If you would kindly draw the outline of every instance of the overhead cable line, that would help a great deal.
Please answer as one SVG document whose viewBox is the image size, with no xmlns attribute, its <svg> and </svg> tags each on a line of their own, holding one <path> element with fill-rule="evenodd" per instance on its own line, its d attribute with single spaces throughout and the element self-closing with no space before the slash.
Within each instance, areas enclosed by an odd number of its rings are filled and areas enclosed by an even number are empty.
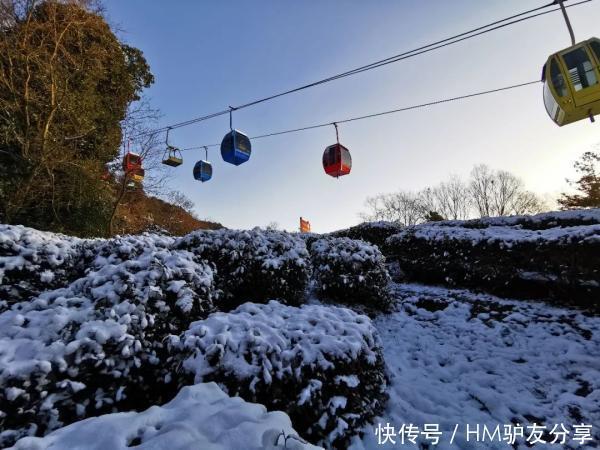
<svg viewBox="0 0 600 450">
<path fill-rule="evenodd" d="M 326 78 L 269 96 L 236 106 L 231 106 L 226 109 L 160 128 L 137 134 L 134 138 L 165 132 L 169 129 L 180 128 L 228 114 L 234 111 L 246 108 L 323 84 L 407 59 L 464 41 L 499 29 L 557 11 L 561 11 L 560 7 L 546 11 L 537 12 L 553 6 L 557 3 L 553 2 L 548 4 L 504 18 L 470 30 L 387 58 Z M 583 0 L 564 7 L 569 8 L 591 2 L 593 0 Z"/>
<path fill-rule="evenodd" d="M 291 129 L 250 137 L 251 140 L 264 138 L 293 133 L 315 129 L 324 127 L 328 127 L 334 124 L 339 124 L 362 120 L 396 113 L 423 108 L 440 104 L 452 102 L 475 97 L 506 91 L 535 84 L 539 84 L 538 80 L 507 86 L 449 98 L 399 108 L 376 113 L 338 120 L 297 128 Z M 206 145 L 185 148 L 181 151 L 188 151 L 202 149 L 206 147 L 217 147 L 221 144 L 210 144 Z"/>
</svg>

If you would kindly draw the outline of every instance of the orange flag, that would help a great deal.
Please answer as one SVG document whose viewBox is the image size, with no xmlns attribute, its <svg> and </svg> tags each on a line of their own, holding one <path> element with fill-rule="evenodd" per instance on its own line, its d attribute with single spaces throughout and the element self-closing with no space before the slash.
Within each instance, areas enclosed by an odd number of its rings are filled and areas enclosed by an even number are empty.
<svg viewBox="0 0 600 450">
<path fill-rule="evenodd" d="M 303 233 L 307 233 L 311 232 L 311 226 L 309 221 L 308 220 L 304 220 L 301 216 L 300 218 L 300 232 Z"/>
</svg>

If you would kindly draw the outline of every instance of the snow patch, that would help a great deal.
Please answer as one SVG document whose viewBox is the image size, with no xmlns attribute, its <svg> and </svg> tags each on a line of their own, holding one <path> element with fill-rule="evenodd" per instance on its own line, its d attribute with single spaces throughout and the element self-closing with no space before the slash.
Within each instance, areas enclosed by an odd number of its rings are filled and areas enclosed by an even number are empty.
<svg viewBox="0 0 600 450">
<path fill-rule="evenodd" d="M 302 450 L 315 450 L 320 449 L 300 439 L 292 427 L 289 417 L 283 411 L 267 412 L 264 406 L 245 402 L 239 398 L 230 398 L 214 383 L 206 383 L 183 388 L 173 400 L 162 406 L 154 406 L 142 412 L 113 413 L 77 422 L 57 430 L 42 438 L 28 437 L 19 440 L 11 450 L 77 449 L 82 450 L 128 450 L 133 447 L 142 450 L 165 450 L 169 449 L 186 450 L 274 450 L 279 449 Z"/>
</svg>

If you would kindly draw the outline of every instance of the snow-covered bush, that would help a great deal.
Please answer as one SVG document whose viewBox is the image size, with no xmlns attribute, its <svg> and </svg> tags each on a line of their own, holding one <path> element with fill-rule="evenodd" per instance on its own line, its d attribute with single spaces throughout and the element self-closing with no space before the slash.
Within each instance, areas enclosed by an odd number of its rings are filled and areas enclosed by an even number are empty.
<svg viewBox="0 0 600 450">
<path fill-rule="evenodd" d="M 178 334 L 186 330 L 190 322 L 207 316 L 213 308 L 213 270 L 191 252 L 165 250 L 148 242 L 149 250 L 136 252 L 133 245 L 130 259 L 121 260 L 118 255 L 96 256 L 86 275 L 64 288 L 43 293 L 32 300 L 15 304 L 0 316 L 0 441 L 0 447 L 25 434 L 40 434 L 79 419 L 115 410 L 138 409 L 170 399 L 176 392 L 177 382 L 171 378 L 175 367 L 169 366 L 165 340 L 171 333 Z M 119 240 L 103 242 L 109 247 Z M 127 255 L 126 245 L 121 242 L 121 247 Z"/>
<path fill-rule="evenodd" d="M 85 241 L 75 238 L 53 233 L 44 232 L 18 225 L 0 225 L 0 299 L 6 302 L 5 307 L 11 304 L 38 294 L 45 290 L 53 289 L 77 278 L 83 274 L 84 267 L 82 246 Z"/>
<path fill-rule="evenodd" d="M 329 238 L 318 239 L 311 245 L 310 249 L 314 271 L 313 277 L 317 294 L 322 298 L 344 303 L 364 305 L 369 308 L 386 309 L 390 306 L 389 275 L 386 269 L 384 257 L 377 247 L 360 240 L 355 240 L 348 238 Z"/>
<path fill-rule="evenodd" d="M 589 209 L 562 211 L 555 211 L 531 215 L 522 215 L 495 217 L 488 217 L 477 219 L 462 221 L 448 221 L 440 222 L 439 225 L 452 226 L 457 226 L 467 228 L 486 228 L 492 226 L 509 226 L 532 230 L 541 230 L 560 227 L 570 227 L 586 225 L 595 225 L 600 224 L 600 208 L 598 209 Z"/>
<path fill-rule="evenodd" d="M 133 235 L 119 236 L 109 239 L 104 239 L 90 240 L 85 242 L 85 251 L 86 261 L 96 267 L 100 267 L 105 263 L 113 263 L 135 258 L 143 253 L 170 249 L 175 241 L 172 237 L 163 234 L 149 233 L 145 233 L 138 235 Z"/>
<path fill-rule="evenodd" d="M 270 299 L 278 299 L 290 304 L 301 304 L 311 272 L 309 253 L 303 240 L 297 236 L 285 232 L 255 229 L 246 231 L 230 230 L 223 229 L 215 231 L 199 230 L 181 238 L 175 243 L 175 247 L 188 250 L 216 265 L 217 271 L 217 285 L 224 293 L 224 297 L 220 304 L 220 309 L 231 309 L 246 301 L 265 302 Z"/>
<path fill-rule="evenodd" d="M 303 441 L 292 428 L 289 417 L 281 412 L 267 412 L 264 406 L 244 402 L 239 398 L 230 398 L 213 382 L 183 388 L 173 400 L 161 407 L 154 406 L 140 413 L 132 412 L 110 414 L 81 421 L 55 431 L 44 438 L 26 437 L 17 442 L 11 450 L 77 449 L 82 450 L 127 450 L 133 447 L 142 450 L 172 449 L 183 450 L 274 450 L 278 449 L 299 450 L 318 450 L 318 448 Z"/>
<path fill-rule="evenodd" d="M 547 220 L 540 230 L 524 229 L 522 225 L 508 226 L 491 225 L 482 220 L 479 227 L 472 227 L 473 222 L 469 222 L 469 227 L 461 227 L 459 222 L 420 225 L 412 227 L 388 239 L 388 244 L 405 274 L 411 279 L 421 281 L 480 288 L 499 295 L 516 296 L 520 298 L 553 298 L 561 302 L 576 303 L 587 306 L 597 305 L 600 294 L 600 224 L 546 228 Z M 510 218 L 498 218 L 498 223 L 508 222 Z M 492 224 L 495 219 L 486 219 Z"/>
<path fill-rule="evenodd" d="M 401 231 L 403 226 L 393 222 L 385 221 L 378 221 L 374 222 L 367 222 L 342 230 L 337 231 L 330 234 L 333 237 L 349 237 L 347 238 L 362 240 L 377 246 L 381 251 L 385 253 L 385 243 L 387 238 Z"/>
<path fill-rule="evenodd" d="M 238 395 L 246 400 L 263 404 L 269 409 L 283 410 L 289 414 L 296 429 L 304 437 L 327 447 L 346 448 L 347 439 L 369 420 L 382 411 L 385 401 L 386 382 L 379 338 L 369 318 L 345 308 L 308 305 L 297 308 L 272 301 L 264 305 L 247 303 L 228 313 L 214 313 L 207 319 L 193 323 L 181 339 L 172 338 L 171 345 L 181 352 L 182 370 L 190 375 L 189 382 L 217 381 L 230 395 Z"/>
</svg>

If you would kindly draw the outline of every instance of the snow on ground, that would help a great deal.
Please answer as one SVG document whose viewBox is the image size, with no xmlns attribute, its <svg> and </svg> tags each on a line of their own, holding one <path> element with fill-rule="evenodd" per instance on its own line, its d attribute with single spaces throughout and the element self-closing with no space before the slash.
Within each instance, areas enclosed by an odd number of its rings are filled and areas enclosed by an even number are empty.
<svg viewBox="0 0 600 450">
<path fill-rule="evenodd" d="M 183 388 L 173 400 L 161 407 L 154 406 L 140 413 L 133 412 L 109 414 L 81 421 L 60 429 L 42 438 L 23 437 L 11 450 L 75 449 L 80 450 L 126 450 L 133 447 L 140 450 L 168 449 L 173 450 L 257 450 L 261 449 L 318 450 L 318 448 L 302 441 L 292 428 L 289 417 L 283 412 L 267 412 L 264 406 L 245 402 L 239 397 L 229 397 L 214 383 L 206 383 Z"/>
<path fill-rule="evenodd" d="M 554 425 L 563 424 L 570 432 L 564 445 L 535 444 L 532 448 L 596 448 L 600 441 L 600 317 L 588 317 L 575 310 L 554 308 L 540 302 L 525 302 L 475 294 L 465 291 L 408 284 L 394 286 L 400 302 L 397 312 L 387 315 L 380 315 L 374 322 L 380 333 L 384 348 L 384 355 L 391 377 L 389 389 L 390 398 L 386 413 L 365 428 L 365 437 L 353 439 L 351 450 L 403 448 L 419 448 L 418 443 L 434 443 L 421 433 L 414 444 L 405 440 L 404 446 L 400 445 L 402 425 L 414 424 L 423 433 L 425 424 L 439 424 L 442 433 L 437 449 L 512 448 L 505 442 L 480 442 L 474 442 L 474 434 L 466 443 L 466 425 L 487 425 L 491 430 L 498 425 L 520 425 L 542 424 L 547 426 L 545 440 L 551 441 L 557 436 L 549 433 Z M 574 426 L 582 423 L 592 425 L 593 444 L 583 445 L 573 440 Z M 394 428 L 396 445 L 379 445 L 375 432 L 378 422 L 383 428 L 388 423 Z M 525 436 L 515 448 L 523 449 L 532 429 L 524 429 Z M 453 445 L 449 442 L 456 424 L 460 424 Z M 390 429 L 380 437 L 392 434 Z"/>
</svg>

